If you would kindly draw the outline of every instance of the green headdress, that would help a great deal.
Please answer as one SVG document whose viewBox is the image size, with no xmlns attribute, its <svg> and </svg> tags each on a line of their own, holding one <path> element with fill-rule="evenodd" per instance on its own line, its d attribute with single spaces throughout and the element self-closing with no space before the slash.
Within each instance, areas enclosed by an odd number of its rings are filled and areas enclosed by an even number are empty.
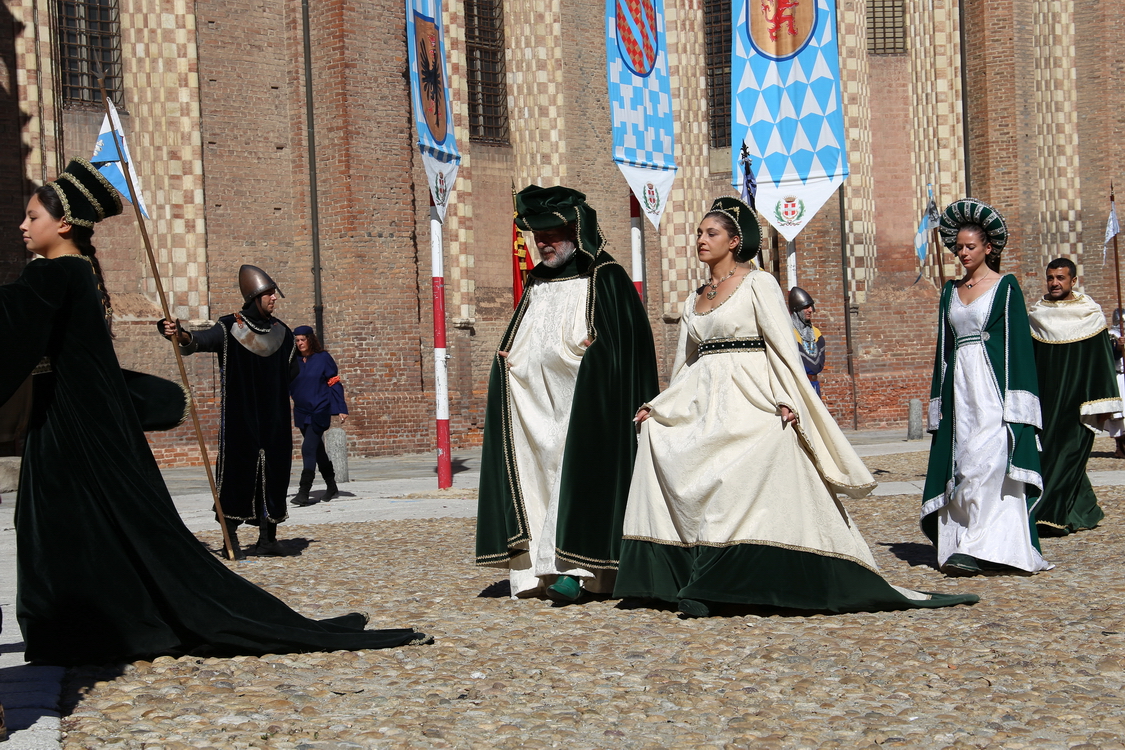
<svg viewBox="0 0 1125 750">
<path fill-rule="evenodd" d="M 106 218 L 122 213 L 122 205 L 119 195 L 109 182 L 94 166 L 84 159 L 76 157 L 72 159 L 64 171 L 53 181 L 48 183 L 59 197 L 64 209 L 64 218 L 70 225 L 92 228 L 94 224 Z"/>
<path fill-rule="evenodd" d="M 949 250 L 955 246 L 958 232 L 967 225 L 978 225 L 983 228 L 988 242 L 998 257 L 1008 239 L 1008 232 L 1003 216 L 993 207 L 979 200 L 972 198 L 963 198 L 949 204 L 941 215 L 939 229 L 943 243 Z"/>
<path fill-rule="evenodd" d="M 737 227 L 740 240 L 740 244 L 735 253 L 736 259 L 743 262 L 750 260 L 760 252 L 761 228 L 754 211 L 748 205 L 738 198 L 727 196 L 723 196 L 715 199 L 707 213 L 722 213 L 732 220 Z"/>
<path fill-rule="evenodd" d="M 607 243 L 597 223 L 596 211 L 587 204 L 585 195 L 576 190 L 559 186 L 543 188 L 536 185 L 530 185 L 516 194 L 516 225 L 523 230 L 535 231 L 559 228 L 571 224 L 575 225 L 578 249 L 594 260 Z"/>
</svg>

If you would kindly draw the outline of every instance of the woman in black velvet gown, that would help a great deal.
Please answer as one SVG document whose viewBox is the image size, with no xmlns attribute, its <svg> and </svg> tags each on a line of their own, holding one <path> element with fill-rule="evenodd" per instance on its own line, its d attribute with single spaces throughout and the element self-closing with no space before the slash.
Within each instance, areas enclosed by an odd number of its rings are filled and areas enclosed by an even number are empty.
<svg viewBox="0 0 1125 750">
<path fill-rule="evenodd" d="M 0 369 L 0 403 L 6 401 L 31 372 L 49 371 L 34 377 L 33 412 L 26 439 L 16 510 L 18 585 L 16 615 L 24 636 L 28 661 L 65 665 L 124 661 L 170 653 L 204 652 L 221 655 L 374 649 L 425 641 L 427 636 L 409 629 L 365 631 L 366 617 L 359 613 L 317 622 L 300 615 L 270 594 L 227 569 L 183 526 L 148 445 L 111 343 L 108 302 L 91 239 L 93 223 L 121 212 L 120 200 L 108 182 L 89 163 L 76 158 L 56 181 L 36 190 L 21 226 L 26 247 L 42 257 L 30 263 L 16 282 L 0 287 L 0 325 L 14 340 Z"/>
</svg>

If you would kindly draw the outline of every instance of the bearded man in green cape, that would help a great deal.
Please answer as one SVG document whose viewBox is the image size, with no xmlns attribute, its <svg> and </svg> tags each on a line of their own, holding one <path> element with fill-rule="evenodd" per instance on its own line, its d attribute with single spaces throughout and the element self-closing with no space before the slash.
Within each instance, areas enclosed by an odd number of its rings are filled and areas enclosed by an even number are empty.
<svg viewBox="0 0 1125 750">
<path fill-rule="evenodd" d="M 517 226 L 534 234 L 541 261 L 529 274 L 525 291 L 494 357 L 489 387 L 480 482 L 476 544 L 476 564 L 509 569 L 512 597 L 543 594 L 563 603 L 577 600 L 583 591 L 612 593 L 620 555 L 622 525 L 636 450 L 633 417 L 639 407 L 658 393 L 657 365 L 652 335 L 644 307 L 627 272 L 606 250 L 595 212 L 576 189 L 530 185 L 516 195 Z"/>
<path fill-rule="evenodd" d="M 1046 295 L 1032 306 L 1029 314 L 1040 392 L 1043 421 L 1041 462 L 1044 487 L 1035 515 L 1040 536 L 1063 536 L 1077 531 L 1096 527 L 1104 516 L 1085 470 L 1096 432 L 1104 431 L 1112 414 L 1123 410 L 1118 388 L 1112 346 L 1101 307 L 1089 297 L 1074 290 L 1078 270 L 1070 259 L 1058 258 L 1048 264 L 1046 272 Z"/>
</svg>

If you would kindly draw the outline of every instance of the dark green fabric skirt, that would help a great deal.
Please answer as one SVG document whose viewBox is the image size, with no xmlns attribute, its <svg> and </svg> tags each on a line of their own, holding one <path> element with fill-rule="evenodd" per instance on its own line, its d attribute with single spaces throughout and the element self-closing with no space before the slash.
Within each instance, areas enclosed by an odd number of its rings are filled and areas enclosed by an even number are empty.
<svg viewBox="0 0 1125 750">
<path fill-rule="evenodd" d="M 837 613 L 939 607 L 978 602 L 979 596 L 931 594 L 927 600 L 912 600 L 900 593 L 875 572 L 850 560 L 760 544 L 740 544 L 722 547 L 704 546 L 683 547 L 627 538 L 623 544 L 621 564 L 614 592 L 614 597 L 655 599 L 674 603 L 686 599 L 717 603 L 741 604 Z"/>
<path fill-rule="evenodd" d="M 1080 421 L 1083 404 L 1109 400 L 1118 396 L 1111 344 L 1107 333 L 1103 331 L 1095 337 L 1062 345 L 1034 341 L 1044 427 L 1041 434 L 1043 490 L 1035 515 L 1039 534 L 1043 536 L 1060 536 L 1097 526 L 1105 517 L 1086 473 L 1086 467 L 1096 435 Z M 1113 410 L 1106 404 L 1105 411 Z"/>
</svg>

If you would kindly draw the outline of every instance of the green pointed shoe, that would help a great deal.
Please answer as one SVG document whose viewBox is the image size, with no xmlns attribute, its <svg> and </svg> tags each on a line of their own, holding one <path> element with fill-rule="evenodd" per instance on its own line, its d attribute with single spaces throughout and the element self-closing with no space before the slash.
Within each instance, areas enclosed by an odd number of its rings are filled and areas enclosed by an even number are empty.
<svg viewBox="0 0 1125 750">
<path fill-rule="evenodd" d="M 966 554 L 956 553 L 949 557 L 941 568 L 941 571 L 948 576 L 955 577 L 972 576 L 980 574 L 982 571 L 979 561 L 975 558 Z"/>
<path fill-rule="evenodd" d="M 681 599 L 678 604 L 678 611 L 690 618 L 696 618 L 709 617 L 711 613 L 710 607 L 705 603 L 701 601 L 689 599 Z"/>
<path fill-rule="evenodd" d="M 554 601 L 562 603 L 570 603 L 575 601 L 580 597 L 582 590 L 578 579 L 572 576 L 560 575 L 554 584 L 550 585 L 546 591 L 548 597 Z"/>
</svg>

